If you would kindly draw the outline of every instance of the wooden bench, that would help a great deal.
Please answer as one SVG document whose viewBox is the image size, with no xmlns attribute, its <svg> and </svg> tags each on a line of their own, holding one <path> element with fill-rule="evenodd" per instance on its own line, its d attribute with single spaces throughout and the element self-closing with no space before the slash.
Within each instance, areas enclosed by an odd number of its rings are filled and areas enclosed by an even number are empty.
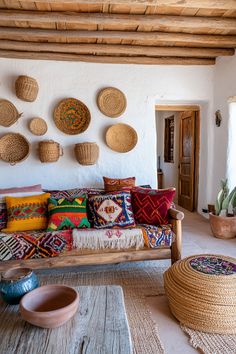
<svg viewBox="0 0 236 354">
<path fill-rule="evenodd" d="M 170 222 L 172 225 L 173 232 L 175 233 L 175 239 L 171 246 L 172 247 L 161 247 L 156 249 L 152 249 L 145 247 L 139 250 L 131 249 L 119 251 L 120 250 L 83 250 L 85 251 L 77 250 L 69 251 L 63 255 L 51 258 L 32 259 L 26 260 L 13 260 L 0 262 L 0 272 L 5 271 L 12 267 L 29 267 L 33 269 L 54 268 L 87 265 L 94 265 L 125 262 L 149 260 L 171 259 L 172 264 L 181 258 L 182 238 L 182 222 L 184 215 L 181 211 L 171 208 L 169 211 Z"/>
</svg>

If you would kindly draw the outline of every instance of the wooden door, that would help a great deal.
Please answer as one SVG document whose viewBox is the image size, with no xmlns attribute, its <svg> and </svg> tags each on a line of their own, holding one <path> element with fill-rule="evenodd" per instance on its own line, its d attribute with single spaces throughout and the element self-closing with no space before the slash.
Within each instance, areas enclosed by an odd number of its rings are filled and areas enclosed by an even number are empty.
<svg viewBox="0 0 236 354">
<path fill-rule="evenodd" d="M 195 138 L 196 134 L 195 130 L 196 112 L 192 111 L 187 111 L 180 113 L 179 148 L 179 166 L 178 189 L 178 204 L 184 208 L 190 211 L 194 211 L 195 201 L 195 187 L 194 183 L 195 175 Z"/>
</svg>

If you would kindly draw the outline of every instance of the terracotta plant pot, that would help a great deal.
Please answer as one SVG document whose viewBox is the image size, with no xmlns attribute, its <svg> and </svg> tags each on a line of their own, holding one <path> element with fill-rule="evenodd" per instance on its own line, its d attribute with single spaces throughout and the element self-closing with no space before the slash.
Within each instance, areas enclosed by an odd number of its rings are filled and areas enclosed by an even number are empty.
<svg viewBox="0 0 236 354">
<path fill-rule="evenodd" d="M 79 302 L 79 296 L 76 290 L 70 287 L 62 285 L 45 285 L 34 290 L 25 295 L 21 300 L 20 305 L 20 312 L 23 319 L 32 324 L 39 327 L 46 328 L 55 328 L 61 326 L 74 316 L 78 308 Z"/>
<path fill-rule="evenodd" d="M 223 239 L 230 239 L 236 237 L 236 216 L 227 216 L 229 217 L 218 216 L 211 213 L 209 213 L 209 219 L 212 232 L 215 237 Z"/>
</svg>

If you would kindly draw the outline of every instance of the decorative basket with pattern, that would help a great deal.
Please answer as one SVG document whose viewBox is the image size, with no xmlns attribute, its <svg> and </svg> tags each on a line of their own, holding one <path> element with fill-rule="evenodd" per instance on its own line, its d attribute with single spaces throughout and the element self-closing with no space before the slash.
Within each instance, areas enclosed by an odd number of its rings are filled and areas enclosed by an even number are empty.
<svg viewBox="0 0 236 354">
<path fill-rule="evenodd" d="M 78 162 L 82 165 L 91 165 L 95 164 L 98 159 L 99 155 L 99 146 L 94 142 L 83 142 L 85 143 L 81 143 L 75 144 L 75 148 L 74 149 L 76 158 Z"/>
<path fill-rule="evenodd" d="M 58 129 L 67 134 L 72 135 L 79 134 L 83 132 L 88 128 L 91 118 L 90 113 L 86 105 L 82 102 L 74 98 L 69 98 L 61 101 L 57 106 L 54 111 L 54 121 Z"/>
<path fill-rule="evenodd" d="M 27 139 L 22 135 L 18 133 L 9 133 L 5 135 L 0 139 L 0 158 L 4 161 L 9 163 L 13 165 L 17 163 L 21 162 L 27 158 L 29 154 L 30 150 L 30 145 Z"/>
<path fill-rule="evenodd" d="M 59 143 L 53 141 L 53 140 L 49 140 L 47 141 L 43 141 L 39 142 L 39 147 L 38 152 L 40 161 L 44 163 L 47 162 L 56 162 L 59 158 L 59 157 L 63 155 L 63 150 Z"/>
<path fill-rule="evenodd" d="M 33 78 L 28 76 L 26 76 L 23 75 L 18 77 L 15 83 L 16 96 L 20 99 L 24 101 L 31 102 L 35 101 L 37 97 L 39 88 L 37 81 Z"/>
</svg>

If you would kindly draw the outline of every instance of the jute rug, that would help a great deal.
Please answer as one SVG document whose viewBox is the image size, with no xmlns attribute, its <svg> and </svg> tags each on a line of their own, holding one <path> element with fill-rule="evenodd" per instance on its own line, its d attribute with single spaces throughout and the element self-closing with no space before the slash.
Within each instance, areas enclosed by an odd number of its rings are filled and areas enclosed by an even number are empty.
<svg viewBox="0 0 236 354">
<path fill-rule="evenodd" d="M 190 339 L 190 343 L 194 348 L 199 349 L 201 353 L 208 354 L 235 354 L 236 352 L 236 335 L 223 335 L 207 333 L 194 330 L 191 329 L 183 325 L 181 325 L 182 330 L 187 334 L 189 335 Z"/>
<path fill-rule="evenodd" d="M 123 269 L 120 267 L 108 267 L 111 269 L 96 271 L 89 271 L 69 272 L 61 274 L 52 270 L 49 274 L 38 273 L 41 285 L 45 284 L 56 283 L 66 284 L 71 286 L 86 285 L 120 285 L 123 289 L 126 309 L 133 342 L 134 354 L 163 354 L 164 350 L 161 342 L 156 324 L 151 318 L 150 312 L 146 304 L 145 299 L 148 296 L 156 296 L 164 293 L 162 275 L 165 269 L 158 267 L 128 267 L 127 269 Z"/>
<path fill-rule="evenodd" d="M 69 271 L 65 269 L 41 271 L 37 272 L 42 285 L 46 283 L 63 283 L 71 286 L 82 285 L 120 285 L 123 289 L 127 314 L 133 342 L 134 354 L 164 354 L 165 352 L 159 336 L 158 325 L 152 320 L 151 315 L 146 302 L 146 298 L 150 296 L 157 296 L 165 294 L 163 283 L 163 274 L 167 267 L 165 261 L 157 262 L 143 262 L 95 267 L 80 267 L 78 271 L 74 268 Z M 208 354 L 236 354 L 236 335 L 220 335 L 201 332 L 193 330 L 181 324 L 182 330 L 189 336 L 191 346 L 201 353 Z"/>
</svg>

